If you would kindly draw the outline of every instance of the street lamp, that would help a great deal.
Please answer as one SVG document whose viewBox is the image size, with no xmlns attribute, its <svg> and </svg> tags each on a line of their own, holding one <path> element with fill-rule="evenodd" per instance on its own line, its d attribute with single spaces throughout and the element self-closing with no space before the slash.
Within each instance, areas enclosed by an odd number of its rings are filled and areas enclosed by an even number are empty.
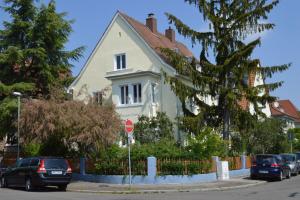
<svg viewBox="0 0 300 200">
<path fill-rule="evenodd" d="M 18 99 L 18 117 L 17 132 L 17 162 L 19 159 L 19 152 L 20 152 L 19 148 L 20 144 L 19 140 L 20 136 L 20 99 L 22 95 L 20 92 L 13 92 L 13 95 L 17 97 Z"/>
</svg>

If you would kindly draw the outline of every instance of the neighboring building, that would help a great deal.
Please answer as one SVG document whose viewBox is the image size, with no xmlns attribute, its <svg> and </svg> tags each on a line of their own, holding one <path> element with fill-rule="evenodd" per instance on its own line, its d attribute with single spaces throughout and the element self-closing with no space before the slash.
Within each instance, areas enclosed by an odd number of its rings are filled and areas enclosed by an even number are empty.
<svg viewBox="0 0 300 200">
<path fill-rule="evenodd" d="M 166 72 L 169 76 L 177 76 L 175 69 L 166 62 L 158 47 L 169 48 L 180 53 L 188 58 L 193 57 L 192 52 L 183 44 L 176 41 L 175 32 L 172 28 L 165 29 L 165 34 L 162 34 L 157 31 L 157 20 L 153 14 L 149 14 L 144 24 L 118 11 L 115 15 L 78 76 L 69 88 L 69 92 L 71 92 L 74 99 L 87 101 L 93 96 L 100 103 L 107 101 L 113 102 L 116 106 L 116 110 L 120 114 L 122 119 L 131 119 L 136 122 L 139 115 L 145 115 L 150 117 L 155 116 L 157 112 L 165 112 L 173 120 L 182 113 L 180 102 L 167 83 L 165 83 L 162 71 Z M 261 83 L 261 78 L 254 76 L 251 80 L 255 86 Z M 101 91 L 106 88 L 108 88 L 104 98 Z M 211 104 L 214 102 L 209 98 L 205 98 L 207 103 Z"/>
<path fill-rule="evenodd" d="M 290 100 L 280 100 L 273 102 L 271 105 L 271 109 L 272 117 L 281 119 L 285 121 L 286 123 L 286 130 L 296 128 L 300 128 L 300 115 L 298 110 L 293 104 Z"/>
</svg>

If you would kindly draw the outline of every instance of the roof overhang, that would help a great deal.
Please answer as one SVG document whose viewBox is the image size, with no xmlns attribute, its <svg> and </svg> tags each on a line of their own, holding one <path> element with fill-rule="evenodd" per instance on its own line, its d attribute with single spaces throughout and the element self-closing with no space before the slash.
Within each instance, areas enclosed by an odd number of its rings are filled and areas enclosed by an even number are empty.
<svg viewBox="0 0 300 200">
<path fill-rule="evenodd" d="M 107 78 L 109 80 L 117 80 L 129 78 L 132 78 L 146 76 L 151 76 L 156 78 L 160 78 L 162 74 L 151 71 L 135 71 L 137 72 L 122 73 L 108 72 L 106 77 L 104 78 Z"/>
</svg>

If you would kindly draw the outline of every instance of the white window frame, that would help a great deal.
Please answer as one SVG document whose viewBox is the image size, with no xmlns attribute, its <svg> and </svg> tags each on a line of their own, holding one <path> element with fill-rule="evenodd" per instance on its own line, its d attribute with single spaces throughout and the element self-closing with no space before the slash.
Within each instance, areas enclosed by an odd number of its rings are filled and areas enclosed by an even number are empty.
<svg viewBox="0 0 300 200">
<path fill-rule="evenodd" d="M 157 87 L 156 89 L 157 85 L 157 83 L 153 83 L 152 81 L 150 88 L 151 92 L 151 102 L 154 104 L 158 103 L 157 102 L 156 91 Z"/>
<path fill-rule="evenodd" d="M 124 53 L 120 53 L 122 54 L 116 54 L 114 57 L 114 69 L 115 71 L 127 69 L 127 63 L 126 54 Z M 119 56 L 120 58 L 120 67 L 118 70 L 118 64 L 117 60 Z M 123 69 L 123 61 L 122 57 L 125 56 L 125 65 Z"/>
</svg>

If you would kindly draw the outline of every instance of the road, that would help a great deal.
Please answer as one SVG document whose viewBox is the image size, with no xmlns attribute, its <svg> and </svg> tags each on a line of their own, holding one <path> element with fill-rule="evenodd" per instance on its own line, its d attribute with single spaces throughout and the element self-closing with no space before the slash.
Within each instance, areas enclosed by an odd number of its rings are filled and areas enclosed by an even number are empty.
<svg viewBox="0 0 300 200">
<path fill-rule="evenodd" d="M 269 182 L 265 184 L 248 188 L 223 191 L 197 192 L 178 192 L 155 194 L 126 194 L 122 195 L 118 194 L 98 194 L 86 193 L 60 192 L 53 190 L 44 191 L 28 192 L 18 189 L 0 189 L 0 199 L 3 200 L 57 200 L 55 199 L 64 200 L 133 200 L 290 200 L 296 200 L 300 199 L 300 175 L 291 179 L 280 182 Z"/>
</svg>

